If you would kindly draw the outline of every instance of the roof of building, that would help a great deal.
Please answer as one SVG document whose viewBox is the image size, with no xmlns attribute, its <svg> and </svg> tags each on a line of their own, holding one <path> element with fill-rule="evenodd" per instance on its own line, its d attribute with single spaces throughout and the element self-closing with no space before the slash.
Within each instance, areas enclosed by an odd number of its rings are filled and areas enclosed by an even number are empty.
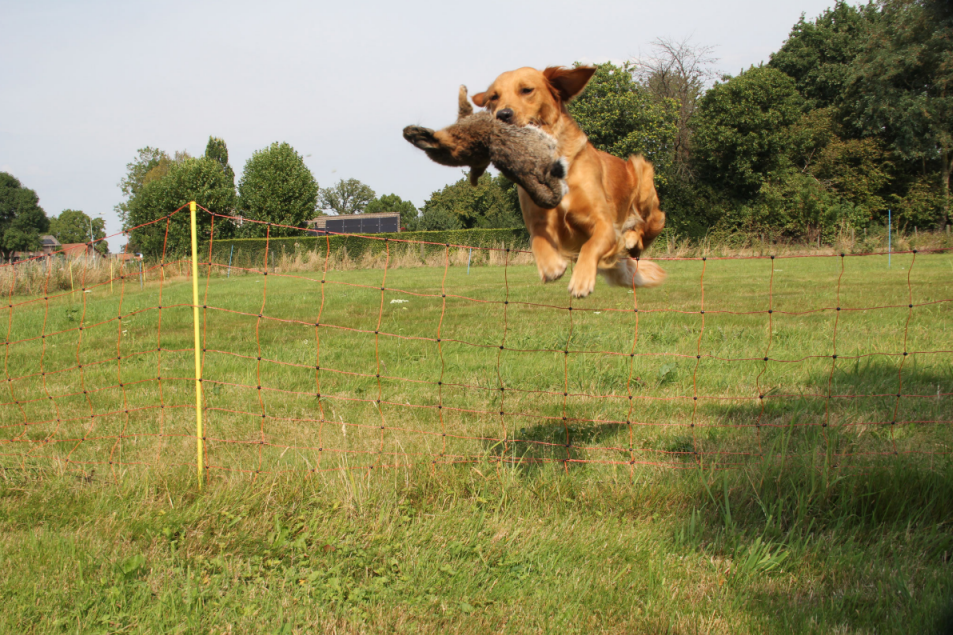
<svg viewBox="0 0 953 635">
<path fill-rule="evenodd" d="M 82 255 L 88 252 L 91 246 L 86 243 L 71 243 L 62 245 L 61 248 L 62 253 L 66 255 Z"/>
<path fill-rule="evenodd" d="M 45 246 L 58 246 L 61 244 L 54 236 L 50 235 L 41 236 L 41 243 Z"/>
</svg>

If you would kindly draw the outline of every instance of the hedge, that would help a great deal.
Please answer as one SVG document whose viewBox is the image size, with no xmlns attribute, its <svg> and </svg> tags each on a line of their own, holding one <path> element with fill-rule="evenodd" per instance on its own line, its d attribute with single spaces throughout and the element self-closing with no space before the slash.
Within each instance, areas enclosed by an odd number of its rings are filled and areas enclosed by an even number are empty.
<svg viewBox="0 0 953 635">
<path fill-rule="evenodd" d="M 420 245 L 424 253 L 442 251 L 446 244 L 462 246 L 524 248 L 529 244 L 529 236 L 525 227 L 507 229 L 482 229 L 431 231 L 418 231 L 375 234 L 371 237 L 343 234 L 324 236 L 306 236 L 273 238 L 268 241 L 269 254 L 276 258 L 284 254 L 293 254 L 297 252 L 318 251 L 323 254 L 327 251 L 329 242 L 332 253 L 345 250 L 352 259 L 368 254 L 384 253 L 387 244 L 384 239 L 395 239 L 401 241 L 418 241 L 422 243 L 437 243 L 433 245 Z M 213 248 L 212 257 L 215 262 L 225 263 L 232 255 L 234 264 L 242 265 L 256 261 L 262 262 L 267 241 L 263 238 L 215 240 Z"/>
</svg>

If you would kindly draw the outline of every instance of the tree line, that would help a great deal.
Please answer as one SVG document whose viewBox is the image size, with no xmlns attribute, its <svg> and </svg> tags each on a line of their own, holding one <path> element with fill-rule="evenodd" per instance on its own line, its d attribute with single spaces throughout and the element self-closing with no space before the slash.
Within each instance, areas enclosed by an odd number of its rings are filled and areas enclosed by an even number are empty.
<svg viewBox="0 0 953 635">
<path fill-rule="evenodd" d="M 824 238 L 846 228 L 859 229 L 886 221 L 889 209 L 900 228 L 945 228 L 951 221 L 950 181 L 953 164 L 953 5 L 944 0 L 885 0 L 856 7 L 840 1 L 813 20 L 801 18 L 769 62 L 731 75 L 716 76 L 711 47 L 658 39 L 650 55 L 622 65 L 601 64 L 584 92 L 567 107 L 595 147 L 620 157 L 641 153 L 656 164 L 656 183 L 671 233 L 699 237 L 713 232 L 794 240 Z M 506 180 L 485 176 L 476 191 L 465 188 L 465 178 L 433 194 L 422 209 L 421 225 L 430 228 L 493 227 L 521 221 L 517 200 Z"/>
<path fill-rule="evenodd" d="M 0 258 L 4 262 L 9 262 L 17 252 L 33 253 L 41 249 L 41 236 L 51 235 L 62 244 L 83 243 L 97 241 L 94 246 L 97 252 L 104 254 L 108 253 L 108 245 L 105 239 L 105 221 L 101 218 L 92 218 L 82 211 L 69 209 L 64 210 L 57 216 L 50 218 L 39 204 L 39 198 L 35 191 L 22 185 L 17 178 L 7 172 L 0 172 Z"/>
<path fill-rule="evenodd" d="M 791 240 L 829 238 L 837 232 L 884 222 L 889 210 L 901 228 L 945 228 L 951 223 L 950 183 L 953 160 L 953 6 L 945 0 L 881 0 L 857 7 L 840 1 L 813 20 L 801 18 L 767 64 L 753 66 L 734 75 L 715 75 L 713 49 L 685 41 L 657 40 L 650 55 L 621 65 L 601 64 L 584 92 L 567 107 L 595 147 L 620 157 L 641 153 L 655 164 L 657 188 L 668 217 L 668 232 L 695 238 L 714 233 Z M 236 184 L 225 141 L 211 136 L 202 157 L 141 147 L 119 185 L 124 199 L 116 208 L 133 249 L 151 255 L 184 251 L 188 245 L 188 216 L 164 217 L 194 199 L 219 215 L 239 217 L 213 225 L 218 238 L 292 236 L 314 216 L 324 213 L 400 212 L 402 227 L 415 231 L 518 227 L 522 222 L 515 186 L 503 177 L 485 173 L 474 188 L 465 176 L 430 195 L 420 210 L 397 194 L 380 195 L 353 177 L 321 189 L 302 158 L 289 144 L 277 142 L 252 154 Z M 104 222 L 71 209 L 47 219 L 35 193 L 4 172 L 0 176 L 0 256 L 38 249 L 40 235 L 50 232 L 62 242 L 83 242 L 104 237 Z M 213 230 L 211 218 L 202 214 L 201 236 L 207 240 Z"/>
<path fill-rule="evenodd" d="M 301 155 L 290 144 L 277 142 L 253 153 L 236 185 L 234 170 L 230 167 L 226 143 L 220 138 L 210 137 L 203 157 L 193 157 L 182 151 L 170 156 L 165 151 L 152 147 L 141 148 L 132 162 L 127 165 L 127 174 L 119 184 L 125 199 L 115 208 L 135 250 L 150 256 L 184 251 L 190 243 L 189 216 L 180 214 L 165 218 L 193 199 L 218 216 L 199 215 L 199 239 L 207 241 L 213 234 L 218 239 L 298 236 L 305 223 L 321 213 L 346 214 L 379 211 L 398 211 L 416 218 L 417 208 L 393 194 L 378 197 L 370 187 L 355 179 L 343 179 L 329 188 L 320 188 Z"/>
</svg>

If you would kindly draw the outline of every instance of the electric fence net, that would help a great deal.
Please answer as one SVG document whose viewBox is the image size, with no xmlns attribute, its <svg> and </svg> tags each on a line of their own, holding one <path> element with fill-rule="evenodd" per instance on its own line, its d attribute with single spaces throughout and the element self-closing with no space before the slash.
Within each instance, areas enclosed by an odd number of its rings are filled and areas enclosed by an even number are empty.
<svg viewBox="0 0 953 635">
<path fill-rule="evenodd" d="M 953 258 L 948 249 L 897 252 L 883 253 L 738 257 L 655 258 L 669 276 L 658 289 L 619 289 L 600 282 L 591 298 L 571 301 L 563 283 L 541 285 L 530 254 L 518 249 L 402 240 L 398 237 L 310 235 L 302 229 L 261 223 L 263 241 L 224 241 L 235 221 L 200 207 L 196 277 L 188 254 L 168 246 L 189 227 L 186 207 L 132 231 L 161 237 L 161 254 L 143 261 L 128 253 L 115 260 L 45 256 L 0 267 L 6 322 L 0 407 L 0 460 L 5 469 L 68 470 L 117 478 L 137 466 L 195 468 L 197 445 L 203 481 L 222 473 L 320 472 L 487 462 L 524 469 L 601 470 L 628 477 L 646 469 L 736 469 L 754 463 L 805 464 L 824 469 L 866 469 L 894 456 L 925 462 L 949 460 L 953 438 L 953 328 Z M 197 285 L 201 407 L 197 412 L 192 285 Z"/>
</svg>

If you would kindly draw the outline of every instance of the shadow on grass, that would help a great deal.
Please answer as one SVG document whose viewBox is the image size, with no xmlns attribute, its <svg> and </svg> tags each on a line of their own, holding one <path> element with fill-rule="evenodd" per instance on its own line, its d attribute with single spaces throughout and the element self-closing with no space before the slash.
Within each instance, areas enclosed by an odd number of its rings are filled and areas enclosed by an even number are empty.
<svg viewBox="0 0 953 635">
<path fill-rule="evenodd" d="M 797 457 L 784 463 L 769 460 L 734 471 L 700 470 L 678 475 L 689 513 L 675 523 L 673 539 L 675 550 L 701 553 L 722 570 L 725 585 L 745 588 L 745 611 L 769 621 L 783 616 L 787 632 L 897 632 L 948 633 L 953 615 L 953 575 L 948 568 L 953 551 L 953 507 L 953 461 L 926 461 L 919 457 L 879 457 L 861 470 L 837 470 Z M 802 570 L 814 561 L 827 563 L 810 586 L 801 585 L 793 592 L 783 587 L 785 569 Z"/>
<path fill-rule="evenodd" d="M 612 438 L 625 426 L 619 424 L 607 423 L 574 422 L 566 424 L 548 421 L 516 429 L 514 438 L 509 440 L 505 447 L 501 442 L 484 442 L 483 451 L 491 461 L 504 458 L 515 466 L 521 474 L 530 475 L 544 469 L 550 469 L 555 464 L 584 461 L 590 458 L 586 448 Z M 608 450 L 611 454 L 626 458 L 627 454 L 623 455 L 617 451 Z"/>
</svg>

